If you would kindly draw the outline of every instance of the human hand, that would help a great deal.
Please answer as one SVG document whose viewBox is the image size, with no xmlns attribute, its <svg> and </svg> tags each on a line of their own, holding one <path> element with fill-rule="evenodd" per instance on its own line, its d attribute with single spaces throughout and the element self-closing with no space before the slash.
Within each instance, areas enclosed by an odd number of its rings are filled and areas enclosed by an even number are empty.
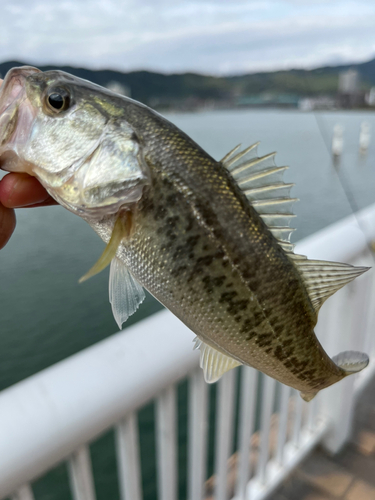
<svg viewBox="0 0 375 500">
<path fill-rule="evenodd" d="M 14 208 L 30 207 L 34 207 L 57 204 L 53 199 L 35 178 L 23 173 L 10 173 L 3 178 L 0 182 L 0 249 L 4 247 L 14 231 L 16 224 L 16 220 Z M 0 85 L 3 82 L 0 79 Z"/>
</svg>

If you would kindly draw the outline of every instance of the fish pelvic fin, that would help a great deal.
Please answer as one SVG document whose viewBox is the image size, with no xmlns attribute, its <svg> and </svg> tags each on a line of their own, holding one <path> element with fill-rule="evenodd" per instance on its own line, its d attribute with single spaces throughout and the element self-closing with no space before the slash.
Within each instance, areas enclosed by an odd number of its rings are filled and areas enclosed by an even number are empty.
<svg viewBox="0 0 375 500">
<path fill-rule="evenodd" d="M 117 250 L 123 238 L 131 234 L 132 218 L 130 211 L 126 211 L 118 216 L 113 228 L 111 237 L 106 247 L 96 263 L 86 274 L 79 279 L 79 283 L 83 282 L 104 270 L 111 262 L 116 255 Z"/>
<path fill-rule="evenodd" d="M 194 349 L 200 349 L 200 366 L 203 370 L 206 383 L 214 383 L 219 380 L 224 373 L 242 364 L 241 363 L 229 356 L 221 352 L 210 346 L 197 337 L 194 340 L 195 344 Z"/>
<path fill-rule="evenodd" d="M 123 262 L 118 257 L 114 257 L 111 262 L 110 268 L 109 285 L 109 300 L 111 304 L 113 314 L 116 322 L 121 330 L 123 324 L 138 308 L 145 298 L 145 294 L 143 288 L 136 280 Z"/>
<path fill-rule="evenodd" d="M 358 372 L 366 368 L 369 363 L 369 357 L 365 353 L 354 351 L 345 351 L 333 357 L 332 360 L 338 367 L 345 371 L 346 375 L 350 375 Z"/>
</svg>

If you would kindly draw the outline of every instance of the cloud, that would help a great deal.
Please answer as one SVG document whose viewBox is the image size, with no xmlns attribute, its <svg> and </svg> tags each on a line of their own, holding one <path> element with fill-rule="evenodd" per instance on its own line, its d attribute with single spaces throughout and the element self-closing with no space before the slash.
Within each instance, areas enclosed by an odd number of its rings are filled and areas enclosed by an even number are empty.
<svg viewBox="0 0 375 500">
<path fill-rule="evenodd" d="M 289 0 L 280 1 L 216 0 L 128 0 L 123 2 L 112 0 L 63 0 L 57 3 L 44 0 L 3 0 L 0 24 L 0 54 L 2 60 L 18 59 L 35 64 L 68 64 L 99 68 L 110 67 L 122 70 L 147 69 L 166 72 L 196 71 L 211 74 L 231 74 L 252 71 L 296 67 L 312 67 L 324 64 L 368 59 L 375 54 L 375 6 L 372 2 Z"/>
</svg>

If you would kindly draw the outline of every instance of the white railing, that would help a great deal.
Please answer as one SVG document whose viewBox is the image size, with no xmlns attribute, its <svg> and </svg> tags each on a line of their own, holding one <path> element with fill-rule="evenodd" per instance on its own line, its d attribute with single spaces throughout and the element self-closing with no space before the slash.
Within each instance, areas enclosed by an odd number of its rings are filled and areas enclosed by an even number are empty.
<svg viewBox="0 0 375 500">
<path fill-rule="evenodd" d="M 178 475 L 177 454 L 176 383 L 188 377 L 188 500 L 200 500 L 213 495 L 216 500 L 264 500 L 319 441 L 334 453 L 344 444 L 350 434 L 352 413 L 355 397 L 375 372 L 375 361 L 371 360 L 369 367 L 357 376 L 352 376 L 324 391 L 309 404 L 303 402 L 295 391 L 247 367 L 229 372 L 218 382 L 216 404 L 215 477 L 206 478 L 208 431 L 212 423 L 208 418 L 210 395 L 198 366 L 198 354 L 192 350 L 193 334 L 168 311 L 163 311 L 3 391 L 0 396 L 0 499 L 10 497 L 20 500 L 33 500 L 32 482 L 59 463 L 67 461 L 73 500 L 95 500 L 95 490 L 91 465 L 89 444 L 109 428 L 115 429 L 120 498 L 124 500 L 142 500 L 142 489 L 137 412 L 145 403 L 156 400 L 157 478 L 159 500 L 177 500 Z M 317 332 L 330 356 L 348 349 L 364 350 L 375 358 L 375 285 L 374 272 L 370 271 L 341 290 L 323 306 Z M 353 215 L 306 239 L 297 246 L 297 251 L 310 257 L 373 266 L 368 241 L 375 237 L 375 205 L 357 214 L 361 224 L 366 230 L 368 242 Z M 233 455 L 233 439 L 237 424 L 238 440 Z M 235 400 L 240 390 L 238 415 Z"/>
</svg>

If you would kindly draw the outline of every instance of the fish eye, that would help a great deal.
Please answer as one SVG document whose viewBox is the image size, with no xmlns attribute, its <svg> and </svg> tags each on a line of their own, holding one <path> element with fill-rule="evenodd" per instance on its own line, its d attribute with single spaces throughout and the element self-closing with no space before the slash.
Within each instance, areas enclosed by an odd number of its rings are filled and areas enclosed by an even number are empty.
<svg viewBox="0 0 375 500">
<path fill-rule="evenodd" d="M 69 108 L 70 104 L 70 96 L 68 92 L 64 89 L 52 89 L 47 96 L 46 102 L 49 110 L 56 114 Z"/>
<path fill-rule="evenodd" d="M 51 107 L 55 108 L 55 109 L 59 110 L 63 107 L 64 103 L 64 97 L 59 94 L 55 93 L 48 95 L 48 101 Z"/>
</svg>

